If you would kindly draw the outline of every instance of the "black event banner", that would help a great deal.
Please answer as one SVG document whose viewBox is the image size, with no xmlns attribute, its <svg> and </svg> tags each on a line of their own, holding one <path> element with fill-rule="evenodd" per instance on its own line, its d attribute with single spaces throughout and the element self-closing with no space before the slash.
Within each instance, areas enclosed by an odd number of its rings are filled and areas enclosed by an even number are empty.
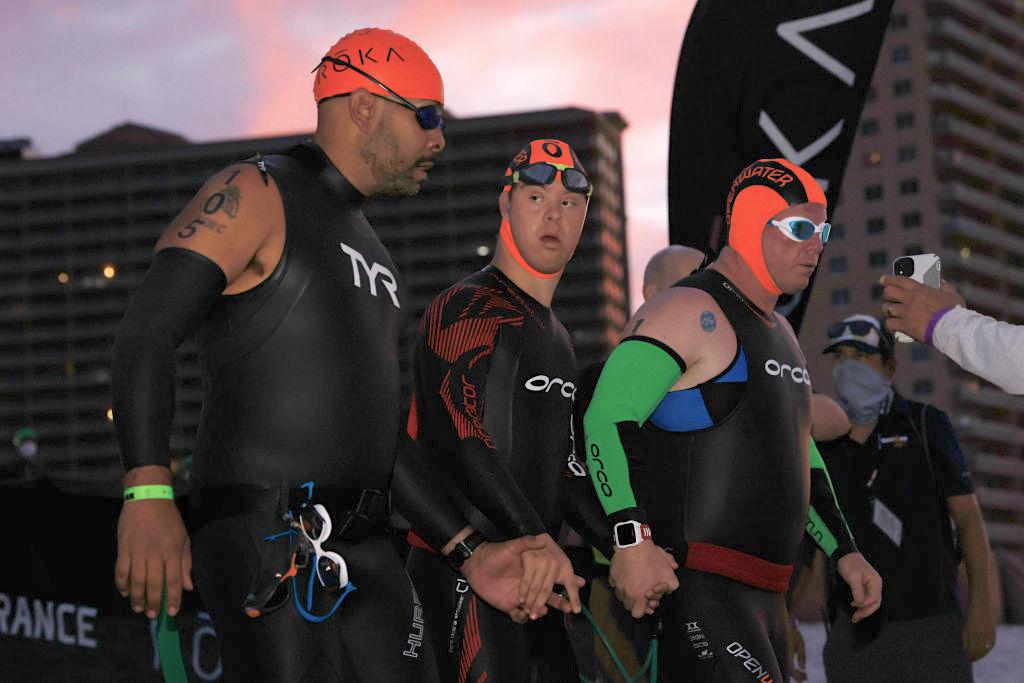
<svg viewBox="0 0 1024 683">
<path fill-rule="evenodd" d="M 3 561 L 0 575 L 0 680 L 130 682 L 162 681 L 156 638 L 156 621 L 133 613 L 114 587 L 115 530 L 121 501 L 67 492 L 42 481 L 30 486 L 5 486 L 0 489 L 0 512 L 8 522 L 5 529 Z M 221 678 L 219 647 L 212 621 L 194 592 L 186 592 L 183 607 L 177 619 L 183 662 L 190 681 L 215 681 Z"/>
<path fill-rule="evenodd" d="M 773 2 L 758 0 L 698 0 L 687 27 L 679 59 L 671 114 L 668 186 L 670 243 L 718 250 L 724 237 L 721 220 L 731 180 L 747 164 L 761 157 L 782 157 L 807 169 L 823 186 L 831 209 L 835 203 L 892 6 L 892 0 L 793 0 Z M 802 294 L 780 302 L 779 308 L 798 331 L 811 286 Z"/>
</svg>

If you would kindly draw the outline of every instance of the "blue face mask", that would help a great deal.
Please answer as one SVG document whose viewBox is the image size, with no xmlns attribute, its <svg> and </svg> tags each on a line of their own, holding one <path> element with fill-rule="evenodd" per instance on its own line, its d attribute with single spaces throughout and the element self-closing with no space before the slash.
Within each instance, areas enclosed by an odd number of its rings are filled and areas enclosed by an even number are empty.
<svg viewBox="0 0 1024 683">
<path fill-rule="evenodd" d="M 887 413 L 893 399 L 894 391 L 889 380 L 865 363 L 852 359 L 847 359 L 834 366 L 832 374 L 839 402 L 853 424 L 870 424 L 875 422 L 881 414 Z"/>
</svg>

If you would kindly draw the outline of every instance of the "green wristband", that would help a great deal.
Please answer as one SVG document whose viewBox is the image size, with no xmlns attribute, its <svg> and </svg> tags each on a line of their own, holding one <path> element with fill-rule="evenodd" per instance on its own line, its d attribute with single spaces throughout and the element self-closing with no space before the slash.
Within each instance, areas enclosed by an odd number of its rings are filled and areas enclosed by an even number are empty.
<svg viewBox="0 0 1024 683">
<path fill-rule="evenodd" d="M 141 485 L 128 488 L 124 490 L 124 498 L 125 502 L 147 499 L 163 499 L 174 500 L 174 494 L 172 486 L 166 485 Z"/>
</svg>

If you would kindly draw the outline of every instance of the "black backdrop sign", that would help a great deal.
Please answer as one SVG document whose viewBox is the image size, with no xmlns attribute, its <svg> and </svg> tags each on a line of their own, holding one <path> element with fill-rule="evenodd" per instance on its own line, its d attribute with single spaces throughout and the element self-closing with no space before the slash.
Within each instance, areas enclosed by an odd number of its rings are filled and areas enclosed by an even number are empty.
<svg viewBox="0 0 1024 683">
<path fill-rule="evenodd" d="M 762 157 L 783 157 L 813 173 L 825 189 L 830 208 L 834 206 L 891 9 L 893 0 L 797 0 L 767 3 L 756 0 L 698 0 L 686 31 L 678 66 L 670 123 L 669 190 L 670 243 L 719 249 L 722 236 L 721 216 L 731 180 L 748 163 Z M 798 331 L 810 286 L 805 293 L 779 305 Z"/>
<path fill-rule="evenodd" d="M 64 492 L 43 480 L 27 485 L 0 488 L 0 511 L 6 519 L 0 578 L 0 679 L 38 681 L 162 681 L 155 637 L 155 622 L 131 611 L 126 600 L 116 592 L 113 582 L 116 522 L 121 506 L 120 500 Z M 211 681 L 220 679 L 219 649 L 212 622 L 194 593 L 186 592 L 182 610 L 177 619 L 183 659 L 190 681 Z"/>
</svg>

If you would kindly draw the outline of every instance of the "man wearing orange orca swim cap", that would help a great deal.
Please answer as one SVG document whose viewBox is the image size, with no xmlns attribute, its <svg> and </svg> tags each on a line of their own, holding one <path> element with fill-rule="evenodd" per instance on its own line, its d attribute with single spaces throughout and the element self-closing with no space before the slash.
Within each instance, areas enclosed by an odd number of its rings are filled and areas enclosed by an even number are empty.
<svg viewBox="0 0 1024 683">
<path fill-rule="evenodd" d="M 807 531 L 831 559 L 854 592 L 855 622 L 877 610 L 881 599 L 881 579 L 857 550 L 837 505 L 824 466 L 811 437 L 811 383 L 802 351 L 787 320 L 773 310 L 780 294 L 800 292 L 807 286 L 829 234 L 824 193 L 810 174 L 785 159 L 762 159 L 748 166 L 734 179 L 726 206 L 727 245 L 709 267 L 653 297 L 637 311 L 605 365 L 584 419 L 588 466 L 599 497 L 613 527 L 616 548 L 610 573 L 617 595 L 636 618 L 662 602 L 664 631 L 658 667 L 668 681 L 744 681 L 752 672 L 758 681 L 781 683 L 787 680 L 785 594 L 803 532 Z M 647 450 L 630 447 L 636 432 L 648 422 L 676 446 Z M 669 549 L 680 566 L 677 573 L 660 549 Z"/>
<path fill-rule="evenodd" d="M 234 164 L 210 178 L 159 239 L 153 262 L 118 329 L 113 358 L 114 413 L 125 470 L 125 501 L 118 524 L 117 587 L 136 611 L 155 616 L 166 589 L 168 614 L 174 615 L 193 579 L 216 625 L 225 679 L 243 681 L 435 681 L 438 675 L 420 604 L 386 531 L 389 493 L 422 534 L 449 555 L 478 594 L 518 620 L 526 620 L 528 610 L 543 612 L 553 581 L 531 593 L 533 604 L 520 605 L 520 583 L 535 584 L 523 569 L 522 552 L 545 547 L 545 539 L 523 537 L 503 543 L 467 543 L 466 520 L 431 481 L 431 474 L 394 466 L 400 423 L 398 336 L 408 295 L 393 261 L 361 211 L 365 199 L 376 194 L 415 194 L 444 146 L 442 77 L 425 52 L 408 38 L 384 29 L 361 29 L 344 36 L 314 68 L 318 123 L 313 137 L 288 150 Z M 193 460 L 188 533 L 173 501 L 168 446 L 174 407 L 174 352 L 192 334 L 199 340 L 204 406 Z"/>
<path fill-rule="evenodd" d="M 493 262 L 439 294 L 424 313 L 414 351 L 415 392 L 409 422 L 411 434 L 419 446 L 415 453 L 429 469 L 441 473 L 447 494 L 458 503 L 480 538 L 503 539 L 533 534 L 546 539 L 547 547 L 524 554 L 524 563 L 545 556 L 558 566 L 557 584 L 563 585 L 575 611 L 580 611 L 579 588 L 570 560 L 555 540 L 564 521 L 609 552 L 609 531 L 583 465 L 578 461 L 571 417 L 576 385 L 575 357 L 568 333 L 551 309 L 552 298 L 582 233 L 592 186 L 573 149 L 562 140 L 540 139 L 526 145 L 507 168 L 498 204 L 502 220 Z M 428 623 L 445 625 L 432 633 L 443 680 L 518 683 L 522 681 L 576 681 L 579 677 L 561 614 L 531 613 L 532 622 L 517 626 L 477 598 L 460 575 L 446 566 L 417 534 L 410 534 L 411 549 L 406 566 L 421 596 Z"/>
</svg>

